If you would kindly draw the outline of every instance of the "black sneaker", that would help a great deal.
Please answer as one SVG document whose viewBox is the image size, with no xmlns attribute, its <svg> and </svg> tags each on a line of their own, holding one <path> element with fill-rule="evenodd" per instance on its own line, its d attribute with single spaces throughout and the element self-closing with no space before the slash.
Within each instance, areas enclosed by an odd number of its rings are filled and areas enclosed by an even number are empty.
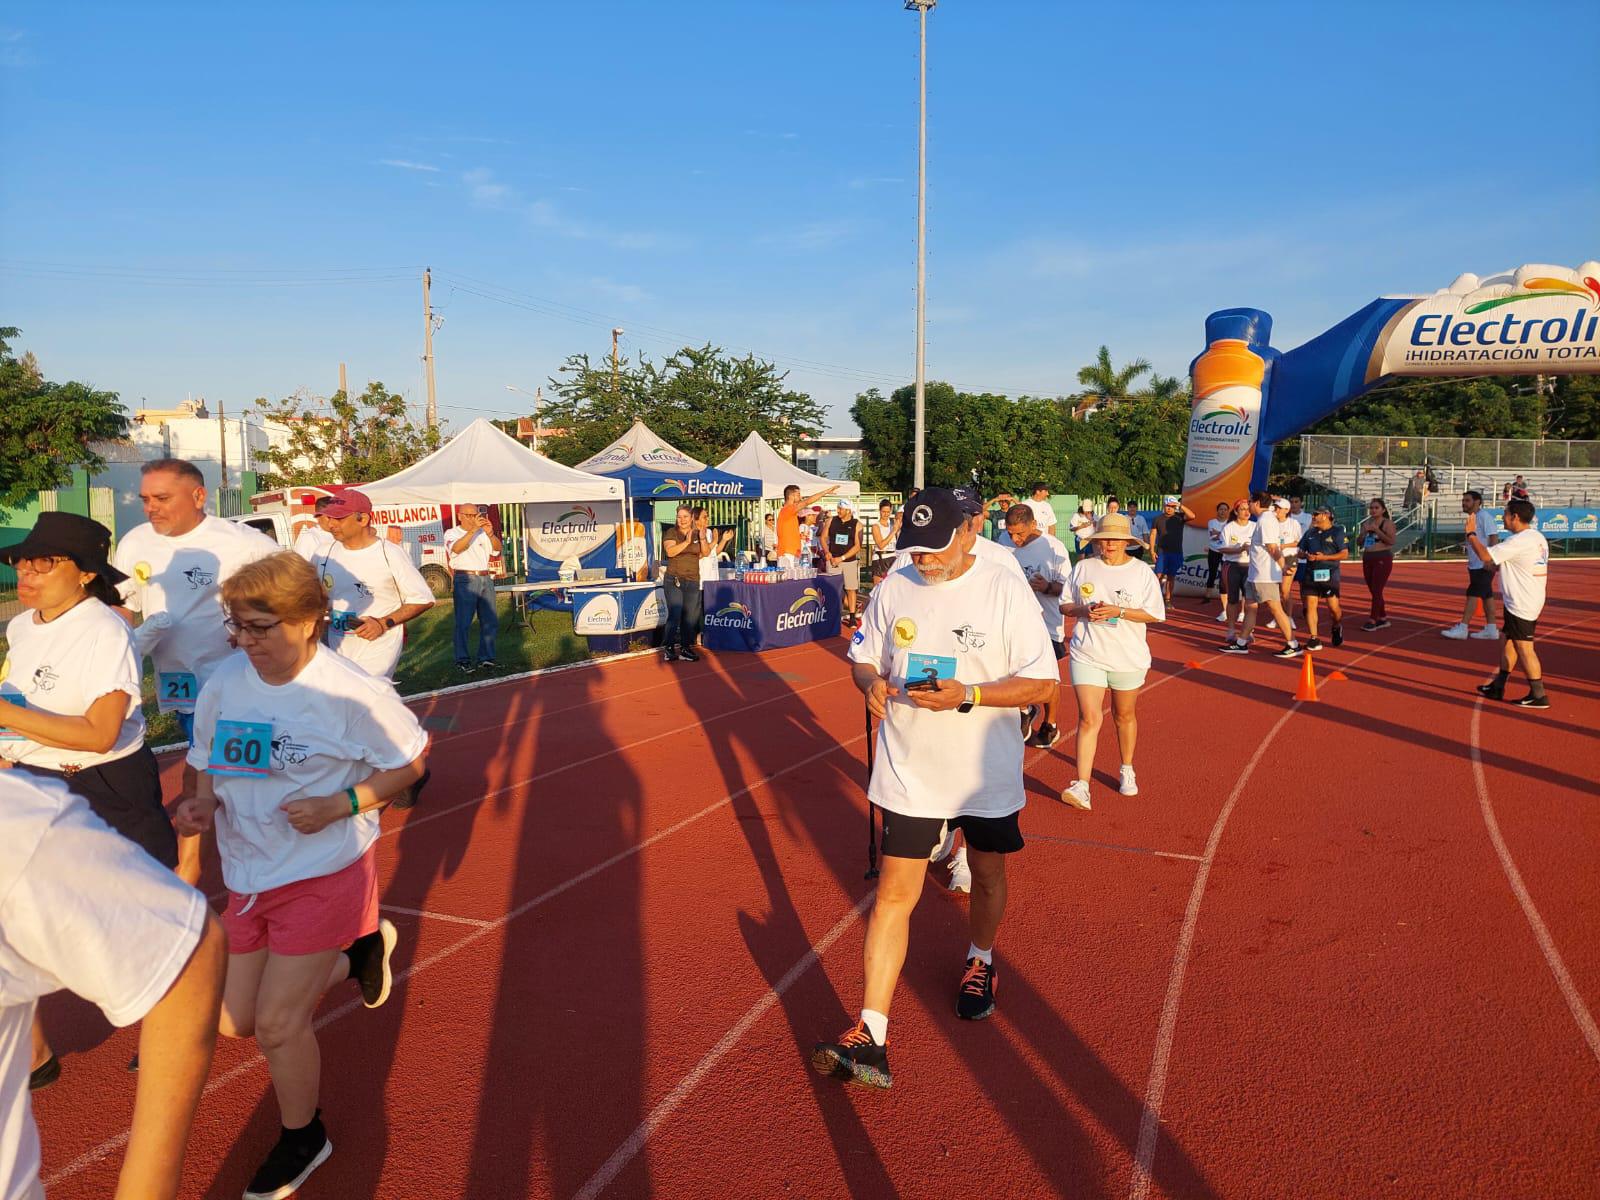
<svg viewBox="0 0 1600 1200">
<path fill-rule="evenodd" d="M 378 1008 L 389 998 L 393 980 L 390 960 L 398 938 L 397 930 L 389 920 L 380 918 L 377 930 L 356 940 L 346 952 L 349 960 L 349 978 L 359 983 L 365 1007 Z"/>
<path fill-rule="evenodd" d="M 1297 643 L 1286 644 L 1280 651 L 1274 653 L 1273 657 L 1280 659 L 1290 659 L 1298 657 L 1302 653 L 1303 647 Z"/>
<path fill-rule="evenodd" d="M 1364 632 L 1373 632 L 1380 628 L 1377 622 L 1368 619 L 1361 627 Z"/>
<path fill-rule="evenodd" d="M 892 1079 L 885 1046 L 876 1044 L 862 1021 L 841 1035 L 837 1043 L 816 1043 L 811 1054 L 811 1064 L 818 1073 L 862 1085 L 886 1089 L 891 1087 Z"/>
<path fill-rule="evenodd" d="M 1491 681 L 1486 683 L 1478 685 L 1476 689 L 1478 693 L 1486 698 L 1497 700 L 1504 700 L 1504 684 L 1497 681 Z"/>
<path fill-rule="evenodd" d="M 663 653 L 663 661 L 667 663 L 672 663 L 677 661 L 679 656 L 677 648 L 668 646 Z"/>
<path fill-rule="evenodd" d="M 40 1090 L 52 1084 L 58 1080 L 61 1074 L 61 1064 L 58 1057 L 53 1052 L 48 1059 L 38 1067 L 31 1070 L 29 1078 L 29 1091 L 35 1091 Z"/>
<path fill-rule="evenodd" d="M 1033 733 L 1033 721 L 1038 717 L 1038 707 L 1031 705 L 1021 711 L 1021 730 L 1025 740 Z"/>
<path fill-rule="evenodd" d="M 1387 619 L 1383 619 L 1377 621 L 1372 624 L 1373 629 L 1378 630 L 1386 629 L 1391 627 L 1392 622 Z"/>
<path fill-rule="evenodd" d="M 1306 640 L 1303 644 L 1303 648 L 1308 651 L 1319 651 L 1323 649 L 1323 645 L 1320 638 L 1312 637 Z"/>
<path fill-rule="evenodd" d="M 1057 726 L 1049 723 L 1044 723 L 1039 726 L 1034 735 L 1033 744 L 1041 748 L 1048 748 L 1054 745 L 1059 739 L 1060 734 Z"/>
<path fill-rule="evenodd" d="M 687 647 L 682 647 L 678 652 L 678 656 L 683 660 L 689 662 L 699 662 L 701 657 L 694 649 Z"/>
<path fill-rule="evenodd" d="M 1230 641 L 1223 644 L 1221 648 L 1223 653 L 1238 654 L 1248 654 L 1249 648 L 1247 643 L 1234 641 Z"/>
<path fill-rule="evenodd" d="M 456 663 L 456 668 L 460 674 L 471 674 L 474 669 L 471 663 L 463 661 Z"/>
<path fill-rule="evenodd" d="M 299 1130 L 283 1130 L 279 1140 L 255 1174 L 243 1195 L 243 1200 L 282 1200 L 293 1195 L 312 1173 L 331 1156 L 332 1147 L 320 1118 L 320 1109 L 309 1125 Z"/>
<path fill-rule="evenodd" d="M 957 1001 L 957 1015 L 962 1020 L 981 1020 L 992 1014 L 996 1005 L 996 973 L 991 965 L 975 957 L 967 961 Z"/>
<path fill-rule="evenodd" d="M 1341 624 L 1335 623 L 1332 627 L 1331 645 L 1335 647 L 1339 647 L 1343 645 L 1344 640 L 1342 628 Z"/>
<path fill-rule="evenodd" d="M 497 663 L 494 659 L 482 660 L 478 665 L 478 670 L 497 670 Z"/>
<path fill-rule="evenodd" d="M 431 768 L 427 768 L 417 782 L 410 786 L 390 803 L 390 807 L 397 810 L 407 810 L 415 807 L 422 791 L 431 780 Z"/>
<path fill-rule="evenodd" d="M 1534 709 L 1547 709 L 1551 706 L 1547 695 L 1535 696 L 1531 693 L 1513 702 L 1520 707 Z"/>
</svg>

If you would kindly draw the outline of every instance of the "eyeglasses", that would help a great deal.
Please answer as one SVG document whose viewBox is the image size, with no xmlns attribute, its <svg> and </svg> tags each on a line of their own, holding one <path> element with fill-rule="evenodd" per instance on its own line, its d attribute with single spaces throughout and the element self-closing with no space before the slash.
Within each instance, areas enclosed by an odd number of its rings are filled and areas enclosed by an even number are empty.
<svg viewBox="0 0 1600 1200">
<path fill-rule="evenodd" d="M 240 622 L 230 618 L 225 618 L 223 624 L 226 631 L 233 636 L 247 636 L 253 639 L 263 638 L 275 628 L 282 624 L 282 620 L 275 620 L 269 623 L 247 622 Z"/>
<path fill-rule="evenodd" d="M 51 555 L 16 559 L 12 565 L 19 574 L 25 572 L 36 575 L 45 575 L 51 573 L 60 563 L 73 561 L 67 556 Z"/>
</svg>

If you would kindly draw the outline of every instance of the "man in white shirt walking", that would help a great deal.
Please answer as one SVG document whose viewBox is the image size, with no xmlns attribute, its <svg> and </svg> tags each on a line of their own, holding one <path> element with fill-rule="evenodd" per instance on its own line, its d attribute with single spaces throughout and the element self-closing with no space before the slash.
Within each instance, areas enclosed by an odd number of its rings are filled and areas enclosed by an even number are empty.
<svg viewBox="0 0 1600 1200">
<path fill-rule="evenodd" d="M 1499 630 L 1494 616 L 1493 582 L 1495 570 L 1473 547 L 1473 542 L 1492 548 L 1498 541 L 1493 520 L 1484 506 L 1481 492 L 1470 490 L 1463 493 L 1462 510 L 1466 517 L 1466 547 L 1468 579 L 1461 622 L 1440 631 L 1443 637 L 1461 641 L 1469 637 L 1484 640 L 1499 640 Z M 1481 602 L 1485 623 L 1482 629 L 1475 633 L 1470 633 L 1470 623 L 1474 610 Z"/>
<path fill-rule="evenodd" d="M 329 593 L 331 611 L 327 642 L 331 648 L 375 676 L 392 677 L 403 647 L 403 625 L 434 606 L 433 596 L 406 551 L 378 538 L 372 524 L 372 507 L 368 496 L 349 488 L 330 503 L 325 514 L 336 543 L 313 563 Z"/>
<path fill-rule="evenodd" d="M 1025 502 L 1033 511 L 1040 531 L 1051 536 L 1055 536 L 1058 521 L 1053 508 L 1049 503 L 1050 491 L 1043 481 L 1033 483 L 1030 498 Z"/>
<path fill-rule="evenodd" d="M 1036 599 L 1058 663 L 1065 657 L 1065 619 L 1061 609 L 1061 596 L 1072 567 L 1066 547 L 1056 538 L 1038 528 L 1033 511 L 1028 505 L 1017 504 L 1006 513 L 1006 529 L 1014 547 L 1014 554 Z M 1042 722 L 1036 731 L 1025 730 L 1025 737 L 1032 735 L 1033 744 L 1046 748 L 1055 744 L 1059 737 L 1056 715 L 1058 689 L 1042 704 Z"/>
<path fill-rule="evenodd" d="M 1248 652 L 1261 604 L 1266 604 L 1276 625 L 1284 637 L 1285 646 L 1273 656 L 1286 659 L 1297 657 L 1302 651 L 1282 606 L 1283 554 L 1284 525 L 1281 517 L 1287 514 L 1289 502 L 1281 498 L 1275 501 L 1266 492 L 1257 492 L 1251 497 L 1250 508 L 1256 522 L 1249 550 L 1249 569 L 1246 583 L 1244 624 L 1239 640 L 1226 642 L 1221 649 L 1226 653 L 1243 654 Z"/>
<path fill-rule="evenodd" d="M 1504 699 L 1504 690 L 1510 671 L 1520 663 L 1529 685 L 1529 694 L 1514 702 L 1523 708 L 1545 709 L 1551 707 L 1542 681 L 1542 666 L 1534 648 L 1537 620 L 1546 602 L 1549 549 L 1547 539 L 1534 527 L 1535 509 L 1530 501 L 1513 499 L 1504 505 L 1504 524 L 1510 536 L 1491 547 L 1474 532 L 1468 532 L 1468 543 L 1482 561 L 1495 563 L 1499 570 L 1504 611 L 1501 663 L 1494 679 L 1478 687 L 1479 694 L 1491 699 Z"/>
<path fill-rule="evenodd" d="M 490 564 L 503 550 L 502 540 L 493 529 L 484 506 L 467 502 L 456 507 L 456 524 L 445 534 L 444 541 L 452 580 L 454 615 L 454 651 L 457 670 L 468 674 L 475 668 L 469 653 L 471 627 L 475 616 L 479 624 L 478 668 L 495 669 L 498 620 L 495 598 L 495 576 Z"/>
<path fill-rule="evenodd" d="M 961 502 L 947 489 L 929 488 L 910 497 L 898 546 L 913 555 L 914 569 L 891 572 L 876 593 L 851 643 L 852 677 L 881 726 L 868 798 L 884 812 L 881 874 L 866 934 L 864 1001 L 859 1021 L 836 1041 L 816 1044 L 811 1054 L 813 1069 L 836 1078 L 886 1089 L 892 1083 L 885 1047 L 890 1003 L 907 950 L 910 917 L 923 886 L 930 852 L 939 844 L 947 823 L 960 829 L 967 840 L 973 878 L 966 966 L 957 992 L 957 1016 L 965 1021 L 986 1018 L 995 1008 L 994 941 L 1006 903 L 1005 856 L 1024 847 L 1017 815 L 1025 803 L 1022 773 L 1023 744 L 1015 724 L 1017 708 L 1045 701 L 1058 687 L 1059 670 L 1033 593 L 1015 577 L 974 557 Z"/>
</svg>

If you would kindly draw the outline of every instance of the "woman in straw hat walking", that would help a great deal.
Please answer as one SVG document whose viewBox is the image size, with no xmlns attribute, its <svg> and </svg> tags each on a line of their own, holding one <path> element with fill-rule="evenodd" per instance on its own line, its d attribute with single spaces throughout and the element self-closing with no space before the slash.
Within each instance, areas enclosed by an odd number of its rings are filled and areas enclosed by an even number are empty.
<svg viewBox="0 0 1600 1200">
<path fill-rule="evenodd" d="M 1149 565 L 1131 557 L 1127 550 L 1138 542 L 1127 516 L 1110 512 L 1102 517 L 1088 540 L 1098 546 L 1098 555 L 1081 559 L 1071 571 L 1061 610 L 1077 618 L 1068 650 L 1070 677 L 1079 710 L 1076 744 L 1077 779 L 1062 793 L 1062 801 L 1085 811 L 1091 808 L 1089 784 L 1107 689 L 1111 692 L 1113 717 L 1120 754 L 1119 792 L 1127 797 L 1139 793 L 1132 763 L 1137 735 L 1135 703 L 1151 662 L 1145 625 L 1167 618 L 1160 583 Z"/>
</svg>

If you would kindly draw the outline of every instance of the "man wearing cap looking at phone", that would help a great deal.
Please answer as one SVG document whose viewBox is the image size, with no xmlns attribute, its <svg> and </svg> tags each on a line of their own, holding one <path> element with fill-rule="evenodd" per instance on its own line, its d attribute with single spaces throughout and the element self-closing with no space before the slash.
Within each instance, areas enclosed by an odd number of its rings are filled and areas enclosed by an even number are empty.
<svg viewBox="0 0 1600 1200">
<path fill-rule="evenodd" d="M 458 670 L 466 674 L 474 669 L 469 650 L 471 627 L 475 616 L 479 624 L 478 667 L 491 670 L 495 667 L 496 639 L 498 624 L 491 559 L 502 552 L 502 539 L 495 533 L 483 506 L 467 502 L 456 507 L 456 523 L 445 535 L 444 539 L 452 580 L 454 620 L 454 653 Z"/>
<path fill-rule="evenodd" d="M 957 994 L 957 1016 L 971 1021 L 989 1016 L 995 1008 L 994 941 L 1006 903 L 1005 856 L 1024 847 L 1017 816 L 1024 804 L 1023 745 L 1016 726 L 1016 709 L 1047 700 L 1059 683 L 1058 667 L 1033 594 L 1021 580 L 972 554 L 969 516 L 949 489 L 929 488 L 910 496 L 897 546 L 912 555 L 913 569 L 892 572 L 879 587 L 851 643 L 852 677 L 880 724 L 869 797 L 883 812 L 882 866 L 864 948 L 864 1001 L 859 1021 L 836 1041 L 816 1044 L 810 1057 L 815 1071 L 848 1081 L 885 1088 L 892 1082 L 885 1048 L 891 998 L 907 951 L 910 916 L 922 889 L 930 852 L 939 844 L 947 824 L 959 828 L 966 838 L 973 881 L 969 919 L 971 940 Z"/>
</svg>

